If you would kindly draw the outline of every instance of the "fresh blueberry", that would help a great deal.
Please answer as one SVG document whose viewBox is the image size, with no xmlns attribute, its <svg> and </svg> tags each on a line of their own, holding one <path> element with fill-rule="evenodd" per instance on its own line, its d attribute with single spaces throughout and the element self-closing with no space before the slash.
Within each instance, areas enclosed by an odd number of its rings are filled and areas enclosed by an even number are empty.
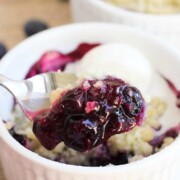
<svg viewBox="0 0 180 180">
<path fill-rule="evenodd" d="M 5 44 L 4 46 L 1 42 L 0 44 L 0 59 L 6 54 L 7 50 L 5 46 Z"/>
<path fill-rule="evenodd" d="M 44 22 L 36 20 L 31 20 L 27 22 L 24 27 L 24 30 L 27 36 L 30 36 L 42 31 L 48 29 L 48 25 Z"/>
</svg>

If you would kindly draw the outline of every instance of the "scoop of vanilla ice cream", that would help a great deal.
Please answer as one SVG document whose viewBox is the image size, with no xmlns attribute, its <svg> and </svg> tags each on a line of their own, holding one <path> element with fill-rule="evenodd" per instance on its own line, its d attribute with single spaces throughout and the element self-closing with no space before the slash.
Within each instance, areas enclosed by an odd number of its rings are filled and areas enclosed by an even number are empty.
<svg viewBox="0 0 180 180">
<path fill-rule="evenodd" d="M 153 71 L 150 63 L 146 57 L 140 52 L 134 48 L 131 47 L 127 45 L 118 43 L 114 43 L 112 44 L 105 44 L 97 47 L 91 50 L 77 63 L 73 65 L 72 64 L 67 67 L 66 71 L 71 72 L 69 71 L 73 72 L 72 71 L 76 73 L 78 77 L 87 78 L 91 78 L 93 77 L 101 79 L 108 75 L 119 78 L 136 87 L 142 91 L 142 94 L 146 92 L 149 86 L 152 77 Z"/>
</svg>

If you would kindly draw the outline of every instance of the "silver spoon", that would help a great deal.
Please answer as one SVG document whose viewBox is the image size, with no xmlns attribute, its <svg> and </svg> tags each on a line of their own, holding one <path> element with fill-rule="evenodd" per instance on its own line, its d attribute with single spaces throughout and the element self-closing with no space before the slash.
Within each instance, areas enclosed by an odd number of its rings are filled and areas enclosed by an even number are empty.
<svg viewBox="0 0 180 180">
<path fill-rule="evenodd" d="M 36 116 L 36 119 L 40 119 L 42 117 L 41 113 L 36 113 L 37 112 L 41 112 L 41 111 L 49 109 L 51 105 L 50 102 L 50 95 L 52 91 L 58 88 L 64 87 L 70 84 L 74 86 L 78 78 L 74 75 L 76 74 L 58 72 L 56 73 L 46 73 L 34 76 L 34 77 L 25 80 L 19 81 L 15 81 L 8 78 L 1 74 L 0 75 L 0 85 L 7 89 L 14 97 L 26 115 L 29 119 L 33 120 L 34 116 Z"/>
</svg>

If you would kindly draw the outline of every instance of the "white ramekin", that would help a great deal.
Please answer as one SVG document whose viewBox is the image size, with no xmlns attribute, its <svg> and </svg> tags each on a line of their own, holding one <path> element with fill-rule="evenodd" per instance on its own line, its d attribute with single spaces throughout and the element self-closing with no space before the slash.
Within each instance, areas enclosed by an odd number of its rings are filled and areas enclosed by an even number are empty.
<svg viewBox="0 0 180 180">
<path fill-rule="evenodd" d="M 135 47 L 144 53 L 154 65 L 159 72 L 166 75 L 170 79 L 180 88 L 180 80 L 179 82 L 180 73 L 179 69 L 180 65 L 180 55 L 177 51 L 167 44 L 158 39 L 153 36 L 145 34 L 137 30 L 126 27 L 120 25 L 103 23 L 85 23 L 83 24 L 77 24 L 58 27 L 38 34 L 26 40 L 9 52 L 0 63 L 0 72 L 16 80 L 22 79 L 30 67 L 45 50 L 56 49 L 66 52 L 72 50 L 77 45 L 82 42 L 100 42 L 104 43 L 113 42 L 121 42 Z M 16 140 L 12 138 L 1 121 L 0 122 L 0 144 L 1 150 L 0 155 L 7 180 L 121 180 L 179 180 L 180 174 L 179 170 L 180 164 L 180 139 L 179 137 L 170 145 L 162 151 L 142 160 L 125 165 L 102 167 L 85 167 L 62 164 L 43 158 L 21 146 Z M 0 89 L 0 113 L 1 119 L 5 119 L 10 112 L 10 108 L 12 107 L 12 102 L 8 93 L 2 89 Z"/>
<path fill-rule="evenodd" d="M 71 7 L 73 20 L 76 22 L 91 21 L 92 21 L 115 22 L 133 27 L 136 27 L 159 36 L 163 37 L 168 41 L 175 44 L 179 49 L 180 47 L 180 14 L 167 14 L 162 15 L 148 14 L 130 11 L 127 10 L 119 7 L 117 7 L 108 3 L 103 0 L 71 0 Z"/>
</svg>

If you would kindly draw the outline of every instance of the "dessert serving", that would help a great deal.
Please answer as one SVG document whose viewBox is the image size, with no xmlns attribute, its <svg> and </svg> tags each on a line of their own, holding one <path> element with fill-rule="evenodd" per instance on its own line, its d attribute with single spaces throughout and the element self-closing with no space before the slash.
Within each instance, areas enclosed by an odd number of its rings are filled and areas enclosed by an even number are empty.
<svg viewBox="0 0 180 180">
<path fill-rule="evenodd" d="M 81 43 L 76 49 L 66 54 L 55 50 L 46 52 L 41 57 L 31 68 L 27 74 L 26 78 L 42 73 L 61 70 L 60 71 L 75 73 L 78 78 L 75 86 L 69 85 L 63 88 L 59 88 L 51 93 L 51 107 L 41 119 L 34 118 L 34 122 L 30 122 L 16 105 L 10 120 L 6 122 L 6 126 L 13 137 L 20 143 L 28 149 L 44 157 L 61 163 L 86 166 L 101 166 L 126 164 L 149 156 L 158 152 L 173 142 L 178 135 L 180 129 L 179 125 L 172 125 L 169 127 L 164 127 L 162 121 L 168 118 L 171 108 L 176 109 L 175 101 L 169 102 L 166 98 L 167 93 L 172 94 L 172 85 L 157 73 L 147 58 L 139 51 L 135 48 L 121 43 L 109 43 L 105 44 L 95 43 Z"/>
<path fill-rule="evenodd" d="M 176 104 L 180 86 L 179 77 L 180 55 L 173 47 L 159 40 L 152 36 L 134 29 L 115 24 L 101 23 L 83 23 L 58 27 L 44 32 L 29 38 L 9 52 L 2 60 L 0 64 L 0 73 L 11 79 L 18 80 L 22 80 L 40 73 L 45 73 L 48 71 L 56 71 L 57 75 L 71 72 L 77 76 L 77 82 L 73 85 L 61 86 L 50 93 L 51 107 L 55 107 L 56 102 L 61 103 L 66 93 L 73 92 L 73 104 L 77 105 L 70 110 L 75 113 L 80 102 L 86 102 L 77 100 L 74 95 L 74 88 L 81 88 L 83 84 L 87 87 L 94 88 L 102 87 L 102 81 L 109 78 L 118 79 L 118 83 L 112 84 L 117 85 L 129 86 L 136 88 L 137 95 L 141 94 L 140 99 L 136 102 L 143 99 L 145 110 L 141 120 L 130 131 L 112 135 L 97 146 L 90 146 L 91 150 L 80 152 L 66 145 L 63 138 L 52 150 L 46 149 L 41 143 L 38 135 L 35 135 L 33 127 L 35 120 L 33 122 L 26 118 L 24 114 L 18 106 L 14 106 L 14 101 L 10 93 L 1 88 L 0 99 L 1 108 L 0 109 L 0 140 L 1 150 L 0 157 L 6 178 L 9 180 L 31 179 L 36 180 L 42 179 L 47 180 L 57 179 L 86 180 L 96 179 L 101 180 L 137 180 L 141 179 L 152 180 L 158 179 L 169 180 L 169 179 L 178 180 L 180 176 L 179 172 L 180 160 L 179 154 L 180 146 L 180 140 L 178 135 L 180 111 Z M 99 107 L 98 101 L 102 97 L 98 94 L 99 98 L 84 104 L 80 110 L 85 116 L 98 113 Z M 83 125 L 86 129 L 90 128 L 90 134 L 96 132 L 95 125 L 100 123 L 90 123 L 93 121 L 86 121 Z M 131 107 L 138 107 L 134 98 L 128 98 L 131 105 L 136 105 Z M 101 81 L 91 87 L 87 82 Z M 74 127 L 75 134 L 78 132 L 83 135 L 83 131 L 76 131 Z M 124 107 L 121 101 L 121 107 L 129 109 L 127 105 Z M 135 93 L 130 93 L 130 97 L 134 97 Z M 58 124 L 56 119 L 55 124 L 61 125 L 64 121 Z M 49 133 L 53 131 L 45 131 L 45 135 Z M 106 105 L 104 110 L 109 110 Z M 120 80 L 124 82 L 124 85 L 120 83 Z M 74 136 L 79 139 L 82 136 Z M 70 124 L 74 126 L 75 121 Z M 57 73 L 60 69 L 63 72 Z M 57 129 L 54 131 L 57 136 Z M 89 48 L 94 44 L 94 48 Z M 132 115 L 134 120 L 136 115 Z M 66 127 L 66 132 L 70 129 Z M 115 114 L 116 117 L 121 114 Z M 79 124 L 84 121 L 78 121 Z"/>
<path fill-rule="evenodd" d="M 141 12 L 148 13 L 162 14 L 167 13 L 179 13 L 180 11 L 180 1 L 178 0 L 143 0 L 104 0 L 118 6 L 129 10 Z"/>
</svg>

